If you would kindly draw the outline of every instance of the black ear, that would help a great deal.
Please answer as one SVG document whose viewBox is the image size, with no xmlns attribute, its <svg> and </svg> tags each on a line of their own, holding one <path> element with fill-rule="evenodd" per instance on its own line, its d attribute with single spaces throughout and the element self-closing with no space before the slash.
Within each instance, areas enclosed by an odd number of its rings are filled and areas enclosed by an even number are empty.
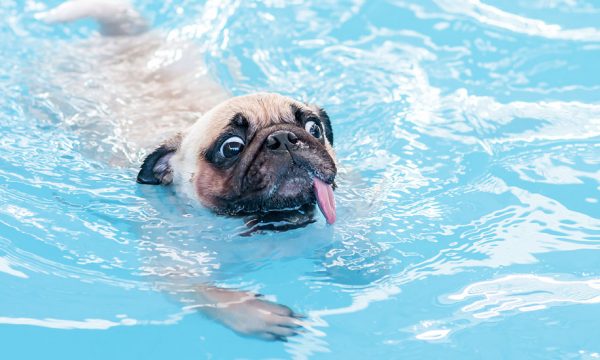
<svg viewBox="0 0 600 360">
<path fill-rule="evenodd" d="M 157 185 L 162 184 L 171 184 L 173 177 L 172 169 L 169 161 L 178 149 L 181 142 L 181 135 L 178 135 L 164 143 L 146 157 L 143 162 L 137 177 L 137 182 L 141 184 Z"/>
<path fill-rule="evenodd" d="M 324 109 L 320 107 L 317 107 L 318 111 L 318 115 L 321 121 L 325 128 L 325 134 L 327 139 L 332 146 L 333 146 L 334 137 L 333 136 L 333 131 L 330 119 L 328 115 Z"/>
</svg>

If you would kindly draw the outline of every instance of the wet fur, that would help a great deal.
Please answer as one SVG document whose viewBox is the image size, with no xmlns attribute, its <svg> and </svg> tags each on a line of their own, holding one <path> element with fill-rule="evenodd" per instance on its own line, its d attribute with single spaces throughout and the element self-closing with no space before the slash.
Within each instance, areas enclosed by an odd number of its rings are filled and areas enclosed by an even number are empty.
<svg viewBox="0 0 600 360">
<path fill-rule="evenodd" d="M 178 193 L 182 193 L 221 214 L 240 214 L 298 207 L 315 201 L 311 191 L 310 176 L 316 176 L 328 183 L 332 183 L 336 173 L 335 156 L 331 143 L 333 136 L 329 119 L 324 110 L 313 105 L 308 105 L 281 95 L 268 93 L 259 93 L 230 99 L 218 105 L 199 119 L 191 127 L 160 146 L 144 160 L 138 178 L 138 182 L 154 185 L 158 184 L 173 185 Z M 243 118 L 247 126 L 248 142 L 238 161 L 227 169 L 211 163 L 208 153 L 214 150 L 217 141 L 228 129 L 235 118 Z M 263 144 L 268 135 L 278 130 L 286 130 L 294 133 L 300 140 L 301 146 L 289 152 L 294 166 L 288 166 L 290 159 L 279 156 L 269 157 L 269 152 L 264 150 Z M 293 171 L 298 178 L 306 178 L 305 190 L 295 198 L 274 198 L 275 183 L 290 175 L 281 169 Z M 303 122 L 310 118 L 318 119 L 323 126 L 324 138 L 320 142 L 305 131 Z"/>
<path fill-rule="evenodd" d="M 201 57 L 194 52 L 165 68 L 147 69 L 148 60 L 154 58 L 164 44 L 150 33 L 140 34 L 146 27 L 145 22 L 127 2 L 112 0 L 78 0 L 66 2 L 37 17 L 51 23 L 66 22 L 88 17 L 98 21 L 103 34 L 123 37 L 95 39 L 88 46 L 105 49 L 108 61 L 99 62 L 97 71 L 102 75 L 98 79 L 117 83 L 126 95 L 141 90 L 146 95 L 135 99 L 137 103 L 124 105 L 113 101 L 113 94 L 99 93 L 97 100 L 109 105 L 111 110 L 127 121 L 115 133 L 139 147 L 147 145 L 148 141 L 155 138 L 147 129 L 157 127 L 157 119 L 162 120 L 159 127 L 170 134 L 178 133 L 149 152 L 142 164 L 137 180 L 141 183 L 156 185 L 173 185 L 179 194 L 184 194 L 217 211 L 232 212 L 225 204 L 231 197 L 240 196 L 245 188 L 241 185 L 244 173 L 235 176 L 231 170 L 214 166 L 206 156 L 233 119 L 240 116 L 246 120 L 250 131 L 257 134 L 253 145 L 248 142 L 248 157 L 243 160 L 251 164 L 254 158 L 259 162 L 262 145 L 269 129 L 285 127 L 294 131 L 310 151 L 298 156 L 299 162 L 305 162 L 299 168 L 328 182 L 332 182 L 336 171 L 331 124 L 325 110 L 276 94 L 257 94 L 227 99 L 227 92 L 207 77 L 190 84 L 188 72 L 199 67 Z M 255 294 L 240 290 L 217 288 L 200 279 L 188 279 L 185 269 L 180 272 L 168 268 L 169 282 L 162 278 L 161 288 L 181 300 L 187 307 L 197 309 L 241 334 L 267 340 L 283 340 L 297 333 L 296 328 L 302 324 L 297 315 L 286 306 L 270 302 Z M 251 231 L 280 230 L 261 224 L 265 219 L 279 219 L 291 215 L 280 211 L 273 213 L 253 213 L 247 221 Z M 315 201 L 309 190 L 295 203 L 265 203 L 264 199 L 247 202 L 246 210 L 264 210 L 271 206 L 278 208 Z M 325 137 L 322 142 L 315 142 L 299 124 L 309 116 L 317 117 L 323 125 Z M 294 219 L 289 228 L 304 226 L 312 221 L 312 206 L 303 205 L 299 211 L 291 213 Z M 73 94 L 84 92 L 85 85 L 74 81 L 68 89 Z M 255 167 L 248 165 L 247 169 L 256 169 L 257 176 L 268 177 L 260 163 L 255 163 Z M 201 116 L 188 128 L 189 118 L 197 114 Z M 82 48 L 80 56 L 90 56 L 88 49 Z M 135 111 L 141 108 L 148 110 L 141 115 Z M 164 260 L 159 256 L 151 256 L 156 261 Z M 107 124 L 99 124 L 103 129 Z M 270 161 L 263 157 L 266 164 Z"/>
</svg>

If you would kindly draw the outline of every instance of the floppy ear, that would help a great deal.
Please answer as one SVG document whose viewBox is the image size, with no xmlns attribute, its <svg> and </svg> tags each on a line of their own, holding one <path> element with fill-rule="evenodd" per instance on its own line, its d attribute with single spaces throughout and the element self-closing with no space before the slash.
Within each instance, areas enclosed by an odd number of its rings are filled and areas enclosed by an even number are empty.
<svg viewBox="0 0 600 360">
<path fill-rule="evenodd" d="M 333 135 L 333 131 L 330 119 L 328 115 L 324 109 L 320 107 L 318 107 L 318 113 L 319 117 L 325 128 L 325 135 L 331 146 L 333 146 L 334 139 Z"/>
<path fill-rule="evenodd" d="M 182 140 L 182 134 L 177 134 L 176 136 L 165 142 L 146 157 L 143 162 L 137 177 L 137 182 L 141 184 L 157 185 L 161 184 L 166 185 L 171 183 L 173 179 L 173 175 L 172 168 L 169 161 L 179 148 Z"/>
<path fill-rule="evenodd" d="M 333 142 L 334 138 L 333 135 L 333 131 L 330 119 L 328 115 L 325 110 L 321 107 L 313 104 L 309 104 L 309 105 L 317 114 L 319 118 L 324 126 L 325 130 L 325 135 L 329 143 L 333 146 Z"/>
</svg>

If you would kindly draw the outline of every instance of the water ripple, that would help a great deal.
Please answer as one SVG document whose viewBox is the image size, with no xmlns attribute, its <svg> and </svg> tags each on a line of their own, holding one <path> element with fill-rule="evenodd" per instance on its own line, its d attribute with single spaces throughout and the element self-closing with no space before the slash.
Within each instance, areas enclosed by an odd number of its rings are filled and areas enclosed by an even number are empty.
<svg viewBox="0 0 600 360">
<path fill-rule="evenodd" d="M 600 249 L 599 185 L 600 181 L 600 112 L 597 64 L 600 36 L 596 18 L 600 10 L 590 2 L 547 0 L 499 4 L 495 1 L 322 1 L 262 2 L 181 0 L 158 5 L 148 1 L 136 2 L 155 24 L 155 31 L 133 44 L 126 39 L 102 40 L 88 22 L 55 27 L 35 21 L 34 14 L 48 9 L 49 3 L 4 1 L 0 13 L 8 21 L 0 22 L 0 135 L 0 323 L 56 329 L 96 331 L 125 327 L 135 335 L 147 325 L 170 325 L 179 345 L 190 332 L 183 319 L 200 335 L 207 352 L 229 357 L 274 357 L 373 357 L 390 358 L 390 349 L 432 358 L 462 358 L 455 349 L 474 350 L 486 340 L 485 329 L 507 334 L 527 328 L 526 314 L 542 314 L 572 332 L 575 339 L 560 355 L 594 356 L 585 344 L 598 342 L 592 331 L 572 319 L 566 309 L 599 306 L 597 253 Z M 336 226 L 327 226 L 322 219 L 305 228 L 282 233 L 260 233 L 245 239 L 236 235 L 246 230 L 242 219 L 221 217 L 182 201 L 167 188 L 136 186 L 135 177 L 140 160 L 157 142 L 190 123 L 207 110 L 191 94 L 198 90 L 210 103 L 223 98 L 218 86 L 235 95 L 268 90 L 324 106 L 333 120 L 339 164 Z M 174 281 L 191 285 L 206 281 L 260 291 L 306 315 L 306 332 L 282 346 L 249 342 L 188 314 L 184 305 L 167 299 L 156 287 Z M 548 337 L 502 347 L 522 346 L 520 356 L 559 347 L 551 329 L 546 329 Z M 175 75 L 174 81 L 140 81 L 167 73 Z M 139 62 L 128 61 L 128 54 L 150 50 Z M 119 342 L 115 334 L 107 331 L 107 343 Z M 145 124 L 156 118 L 151 137 Z M 197 83 L 215 85 L 204 92 Z"/>
</svg>

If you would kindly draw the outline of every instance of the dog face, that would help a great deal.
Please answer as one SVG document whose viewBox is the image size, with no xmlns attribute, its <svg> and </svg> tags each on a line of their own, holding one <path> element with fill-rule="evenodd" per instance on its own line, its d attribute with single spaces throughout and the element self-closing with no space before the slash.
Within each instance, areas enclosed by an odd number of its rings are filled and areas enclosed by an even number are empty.
<svg viewBox="0 0 600 360">
<path fill-rule="evenodd" d="M 174 184 L 177 190 L 190 196 L 218 213 L 229 214 L 244 214 L 296 208 L 316 201 L 330 224 L 335 220 L 335 208 L 333 200 L 333 182 L 336 175 L 335 155 L 332 147 L 333 135 L 330 121 L 324 110 L 280 95 L 262 93 L 229 99 L 207 113 L 185 132 L 166 142 L 146 158 L 138 175 L 138 182 L 145 184 Z"/>
</svg>

